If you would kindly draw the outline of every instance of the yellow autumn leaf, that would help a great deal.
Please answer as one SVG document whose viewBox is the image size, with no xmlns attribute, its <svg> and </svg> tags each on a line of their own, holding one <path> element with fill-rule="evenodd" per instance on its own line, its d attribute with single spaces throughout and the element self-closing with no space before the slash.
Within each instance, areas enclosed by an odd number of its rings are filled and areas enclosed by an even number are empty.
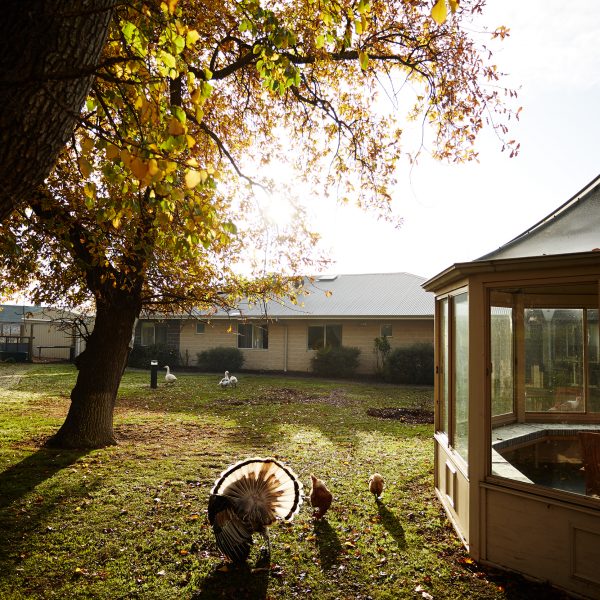
<svg viewBox="0 0 600 600">
<path fill-rule="evenodd" d="M 187 189 L 191 189 L 195 187 L 200 183 L 201 179 L 201 173 L 195 170 L 189 170 L 185 176 L 185 182 Z"/>
<path fill-rule="evenodd" d="M 431 15 L 438 25 L 442 25 L 446 21 L 447 17 L 447 13 L 446 0 L 438 0 L 431 10 Z"/>
<path fill-rule="evenodd" d="M 107 160 L 114 160 L 120 157 L 120 151 L 118 147 L 112 144 L 109 144 L 106 148 L 105 152 Z"/>
<path fill-rule="evenodd" d="M 197 104 L 202 100 L 201 91 L 199 88 L 195 88 L 191 93 L 190 95 L 191 99 L 194 104 Z"/>
<path fill-rule="evenodd" d="M 83 176 L 83 177 L 88 178 L 90 175 L 92 171 L 92 166 L 88 160 L 82 157 L 78 160 L 79 168 Z"/>
<path fill-rule="evenodd" d="M 120 152 L 120 158 L 124 165 L 129 166 L 133 158 L 130 152 L 126 149 L 122 149 Z"/>
<path fill-rule="evenodd" d="M 200 37 L 200 34 L 195 30 L 191 30 L 187 32 L 186 37 L 186 45 L 188 48 L 192 46 L 197 42 Z"/>
<path fill-rule="evenodd" d="M 188 148 L 192 148 L 196 143 L 196 141 L 194 137 L 190 135 L 186 135 L 186 139 Z"/>
<path fill-rule="evenodd" d="M 160 169 L 159 169 L 157 160 L 155 158 L 151 158 L 148 162 L 148 175 L 153 176 L 157 173 L 158 173 Z"/>
<path fill-rule="evenodd" d="M 148 172 L 148 164 L 138 157 L 135 157 L 130 163 L 129 167 L 136 178 L 141 181 L 145 177 Z"/>
<path fill-rule="evenodd" d="M 450 8 L 452 13 L 454 13 L 458 10 L 459 6 L 459 0 L 449 0 L 449 2 Z"/>
<path fill-rule="evenodd" d="M 87 137 L 82 140 L 81 145 L 82 151 L 84 155 L 86 155 L 90 153 L 94 146 L 94 142 L 91 138 Z"/>
<path fill-rule="evenodd" d="M 91 199 L 94 198 L 96 189 L 94 183 L 86 183 L 84 186 L 84 194 L 86 197 Z"/>
<path fill-rule="evenodd" d="M 169 120 L 168 127 L 168 134 L 175 136 L 182 135 L 186 133 L 186 126 L 174 117 Z"/>
</svg>

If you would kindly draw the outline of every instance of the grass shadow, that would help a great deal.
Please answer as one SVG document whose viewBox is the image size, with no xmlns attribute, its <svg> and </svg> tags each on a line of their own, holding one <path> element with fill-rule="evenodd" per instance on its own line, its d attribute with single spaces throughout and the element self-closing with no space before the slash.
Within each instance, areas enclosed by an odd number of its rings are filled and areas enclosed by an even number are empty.
<svg viewBox="0 0 600 600">
<path fill-rule="evenodd" d="M 192 595 L 192 600 L 212 600 L 219 598 L 230 600 L 265 600 L 267 596 L 267 591 L 269 579 L 269 570 L 254 570 L 246 563 L 225 572 L 216 570 L 204 578 L 199 587 Z"/>
<path fill-rule="evenodd" d="M 393 512 L 386 507 L 380 499 L 376 499 L 377 505 L 382 524 L 395 541 L 400 549 L 405 549 L 407 544 L 406 542 L 404 530 L 399 520 Z"/>
<path fill-rule="evenodd" d="M 0 473 L 0 488 L 2 492 L 0 499 L 0 512 L 30 492 L 46 480 L 52 477 L 61 470 L 74 464 L 78 459 L 87 454 L 89 450 L 60 450 L 43 447 Z"/>
<path fill-rule="evenodd" d="M 322 569 L 326 570 L 334 566 L 338 561 L 343 549 L 341 543 L 337 534 L 327 520 L 322 519 L 314 521 L 314 529 L 316 537 Z"/>
<path fill-rule="evenodd" d="M 40 485 L 63 469 L 71 465 L 88 452 L 83 450 L 67 451 L 46 448 L 42 448 L 0 473 L 0 534 L 4 542 L 0 547 L 0 570 L 5 574 L 15 568 L 15 559 L 23 545 L 28 543 L 29 535 L 34 535 L 43 521 L 56 510 L 55 498 L 52 494 L 33 498 L 22 505 L 21 501 Z M 88 492 L 89 488 L 84 490 L 70 490 L 71 498 Z"/>
</svg>

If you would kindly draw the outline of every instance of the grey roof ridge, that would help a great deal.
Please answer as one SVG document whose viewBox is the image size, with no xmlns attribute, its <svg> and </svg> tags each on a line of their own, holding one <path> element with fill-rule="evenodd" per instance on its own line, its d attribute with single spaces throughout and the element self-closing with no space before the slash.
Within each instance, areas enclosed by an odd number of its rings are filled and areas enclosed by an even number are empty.
<svg viewBox="0 0 600 600">
<path fill-rule="evenodd" d="M 597 175 L 592 181 L 587 184 L 573 196 L 568 200 L 539 221 L 520 234 L 496 249 L 474 260 L 477 261 L 483 261 L 488 259 L 500 251 L 508 248 L 525 238 L 532 233 L 546 225 L 558 216 L 576 204 L 593 190 L 600 185 L 600 175 Z"/>
</svg>

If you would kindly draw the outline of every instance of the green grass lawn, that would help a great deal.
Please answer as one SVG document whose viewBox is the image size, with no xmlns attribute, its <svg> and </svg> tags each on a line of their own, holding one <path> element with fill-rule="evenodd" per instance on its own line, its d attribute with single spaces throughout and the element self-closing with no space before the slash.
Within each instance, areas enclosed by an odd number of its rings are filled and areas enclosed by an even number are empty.
<svg viewBox="0 0 600 600">
<path fill-rule="evenodd" d="M 519 577 L 485 569 L 469 560 L 436 499 L 433 487 L 432 424 L 414 424 L 367 415 L 368 408 L 432 408 L 432 389 L 382 384 L 240 374 L 236 390 L 218 389 L 219 375 L 177 373 L 179 380 L 169 387 L 160 378 L 158 390 L 149 388 L 149 372 L 127 371 L 122 381 L 114 422 L 119 445 L 89 452 L 46 450 L 43 443 L 64 421 L 77 371 L 70 365 L 0 365 L 0 599 L 75 598 L 209 599 L 213 598 L 320 599 L 476 598 L 562 598 L 548 587 L 529 584 Z M 291 524 L 276 524 L 271 528 L 272 558 L 269 571 L 252 569 L 261 543 L 258 539 L 247 569 L 225 570 L 207 519 L 207 498 L 217 476 L 227 465 L 252 455 L 276 457 L 288 464 L 300 477 L 308 494 L 311 472 L 326 481 L 335 498 L 324 520 L 314 522 L 307 502 Z M 381 504 L 368 493 L 368 477 L 377 470 L 387 481 Z"/>
</svg>

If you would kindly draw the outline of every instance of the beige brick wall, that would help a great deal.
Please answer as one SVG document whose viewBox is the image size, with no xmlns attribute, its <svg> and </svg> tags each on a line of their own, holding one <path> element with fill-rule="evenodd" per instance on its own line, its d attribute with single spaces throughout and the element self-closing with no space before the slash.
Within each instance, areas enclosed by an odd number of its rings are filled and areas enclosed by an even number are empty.
<svg viewBox="0 0 600 600">
<path fill-rule="evenodd" d="M 308 349 L 308 325 L 325 325 L 323 320 L 307 320 L 300 321 L 290 320 L 269 323 L 269 346 L 268 350 L 256 349 L 242 349 L 245 359 L 244 368 L 252 370 L 266 370 L 281 371 L 286 370 L 285 362 L 287 358 L 287 371 L 310 372 L 313 351 Z M 424 320 L 410 319 L 326 321 L 342 325 L 342 345 L 361 348 L 359 372 L 364 374 L 373 373 L 376 367 L 376 355 L 374 349 L 374 339 L 381 335 L 381 326 L 386 323 L 392 325 L 392 335 L 389 339 L 392 348 L 409 345 L 419 342 L 433 342 L 433 318 Z M 215 321 L 205 324 L 205 334 L 196 334 L 196 321 L 188 321 L 183 327 L 181 333 L 181 353 L 185 360 L 187 349 L 190 367 L 197 364 L 197 352 L 217 346 L 237 346 L 237 327 L 235 321 Z"/>
</svg>

